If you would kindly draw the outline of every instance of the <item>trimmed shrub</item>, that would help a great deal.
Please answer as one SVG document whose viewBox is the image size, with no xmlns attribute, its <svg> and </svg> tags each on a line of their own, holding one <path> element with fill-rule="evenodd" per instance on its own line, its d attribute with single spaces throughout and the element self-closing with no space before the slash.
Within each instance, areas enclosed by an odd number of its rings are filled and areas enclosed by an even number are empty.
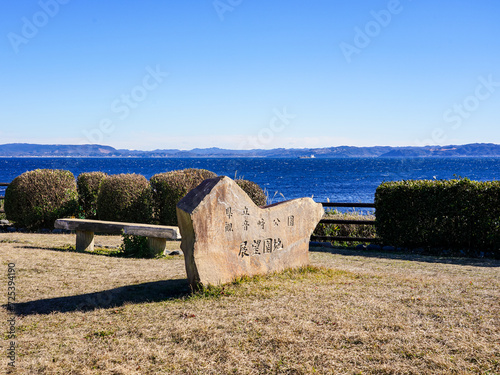
<svg viewBox="0 0 500 375">
<path fill-rule="evenodd" d="M 188 169 L 174 171 L 157 174 L 151 177 L 150 181 L 153 193 L 153 200 L 154 218 L 162 225 L 178 225 L 177 221 L 176 208 L 177 203 L 191 190 L 199 185 L 203 180 L 218 177 L 215 173 L 207 170 L 190 168 Z"/>
<path fill-rule="evenodd" d="M 121 251 L 125 257 L 140 258 L 154 258 L 158 256 L 149 248 L 148 240 L 147 237 L 142 236 L 128 235 L 122 234 L 123 242 L 120 248 Z"/>
<path fill-rule="evenodd" d="M 71 172 L 66 170 L 39 169 L 26 172 L 15 178 L 8 187 L 5 194 L 5 210 L 7 219 L 14 222 L 19 227 L 25 227 L 31 230 L 43 228 L 52 228 L 56 219 L 75 215 L 78 207 L 78 197 L 75 178 Z"/>
<path fill-rule="evenodd" d="M 103 179 L 100 185 L 97 201 L 97 214 L 99 219 L 103 220 L 123 222 L 147 223 L 151 222 L 151 201 L 152 197 L 150 184 L 144 176 L 137 174 L 119 174 L 107 177 Z"/>
<path fill-rule="evenodd" d="M 87 219 L 97 219 L 97 199 L 100 185 L 103 179 L 109 175 L 103 172 L 86 172 L 80 174 L 77 179 L 77 187 L 79 199 L 79 203 L 80 211 L 83 217 Z"/>
<path fill-rule="evenodd" d="M 266 206 L 266 196 L 262 188 L 257 184 L 248 180 L 238 179 L 234 181 L 239 185 L 239 187 L 243 189 L 252 200 L 257 206 Z"/>
<path fill-rule="evenodd" d="M 474 250 L 491 250 L 499 254 L 500 242 L 500 181 L 480 182 L 463 179 L 458 180 L 431 180 L 387 182 L 382 184 L 377 188 L 375 196 L 376 214 L 376 230 L 383 243 L 396 246 Z"/>
</svg>

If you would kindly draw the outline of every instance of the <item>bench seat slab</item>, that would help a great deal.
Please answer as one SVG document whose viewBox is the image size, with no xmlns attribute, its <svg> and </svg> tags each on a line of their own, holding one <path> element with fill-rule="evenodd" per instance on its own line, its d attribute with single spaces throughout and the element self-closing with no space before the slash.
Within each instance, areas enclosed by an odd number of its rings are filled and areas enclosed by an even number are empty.
<svg viewBox="0 0 500 375">
<path fill-rule="evenodd" d="M 56 228 L 76 231 L 76 251 L 94 251 L 94 233 L 123 234 L 142 236 L 148 237 L 148 244 L 151 250 L 157 255 L 165 254 L 166 246 L 166 240 L 180 240 L 181 236 L 178 227 L 135 223 L 117 222 L 95 220 L 66 218 L 68 219 L 58 219 L 53 226 Z"/>
<path fill-rule="evenodd" d="M 90 231 L 99 233 L 118 234 L 123 234 L 138 235 L 148 237 L 164 238 L 174 240 L 180 240 L 181 238 L 178 227 L 172 226 L 155 225 L 134 223 L 117 222 L 82 219 L 57 219 L 54 225 L 55 228 L 78 231 Z"/>
</svg>

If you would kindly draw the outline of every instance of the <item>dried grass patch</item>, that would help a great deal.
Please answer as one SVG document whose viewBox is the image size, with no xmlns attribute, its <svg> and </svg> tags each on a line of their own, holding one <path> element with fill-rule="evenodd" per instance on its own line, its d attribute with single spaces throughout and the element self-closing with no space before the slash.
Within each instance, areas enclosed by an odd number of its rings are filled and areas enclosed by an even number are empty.
<svg viewBox="0 0 500 375">
<path fill-rule="evenodd" d="M 27 243 L 0 243 L 0 259 L 5 270 L 8 262 L 15 261 L 18 276 L 17 287 L 20 311 L 17 316 L 18 338 L 17 373 L 30 374 L 313 374 L 399 374 L 498 373 L 500 369 L 500 262 L 491 260 L 468 260 L 377 254 L 343 250 L 311 253 L 312 267 L 268 276 L 243 279 L 207 294 L 189 295 L 182 257 L 153 260 L 126 259 L 36 248 Z M 63 236 L 33 235 L 24 239 L 49 248 L 65 240 Z M 6 296 L 6 272 L 0 271 L 2 295 Z M 6 322 L 8 312 L 0 308 L 0 321 Z M 7 361 L 3 355 L 0 363 L 5 369 Z M 73 243 L 74 237 L 68 236 L 67 242 Z"/>
</svg>

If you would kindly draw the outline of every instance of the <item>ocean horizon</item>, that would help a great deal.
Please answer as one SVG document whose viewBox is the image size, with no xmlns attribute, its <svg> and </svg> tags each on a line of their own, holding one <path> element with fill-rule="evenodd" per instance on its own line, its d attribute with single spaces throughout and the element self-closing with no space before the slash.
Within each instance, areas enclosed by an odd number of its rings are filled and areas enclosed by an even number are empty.
<svg viewBox="0 0 500 375">
<path fill-rule="evenodd" d="M 468 178 L 472 180 L 484 181 L 500 179 L 500 158 L 486 157 L 430 158 L 272 158 L 137 158 L 130 157 L 120 158 L 99 158 L 91 157 L 83 158 L 61 157 L 8 157 L 0 159 L 0 182 L 9 183 L 17 176 L 27 171 L 37 169 L 63 169 L 71 171 L 77 177 L 81 172 L 101 171 L 109 174 L 130 173 L 142 174 L 148 179 L 158 173 L 187 168 L 198 168 L 207 169 L 219 175 L 250 180 L 258 184 L 265 190 L 270 202 L 275 203 L 280 201 L 302 197 L 311 197 L 318 202 L 373 202 L 376 188 L 381 182 L 416 179 L 439 179 Z M 6 187 L 0 187 L 0 195 L 4 195 Z"/>
</svg>

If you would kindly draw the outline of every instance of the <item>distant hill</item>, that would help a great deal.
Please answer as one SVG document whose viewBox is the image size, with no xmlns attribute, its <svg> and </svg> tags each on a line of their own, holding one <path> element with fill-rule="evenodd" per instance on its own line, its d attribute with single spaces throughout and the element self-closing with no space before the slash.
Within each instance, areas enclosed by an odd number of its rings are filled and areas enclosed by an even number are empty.
<svg viewBox="0 0 500 375">
<path fill-rule="evenodd" d="M 26 157 L 30 156 L 45 157 L 60 157 L 108 156 L 119 156 L 120 154 L 117 150 L 110 146 L 94 145 L 47 145 L 18 143 L 14 143 L 12 144 L 8 144 L 0 145 L 0 156 L 7 157 Z"/>
<path fill-rule="evenodd" d="M 0 157 L 163 157 L 168 158 L 177 157 L 192 158 L 209 157 L 226 158 L 249 157 L 276 158 L 305 158 L 313 156 L 317 158 L 386 157 L 500 157 L 500 145 L 488 143 L 460 145 L 413 147 L 399 147 L 383 146 L 363 147 L 345 146 L 322 148 L 288 149 L 282 148 L 267 150 L 262 149 L 244 150 L 234 150 L 215 148 L 208 148 L 204 149 L 196 148 L 192 150 L 162 149 L 147 151 L 118 149 L 108 146 L 91 144 L 85 145 L 48 145 L 17 143 L 0 145 Z"/>
</svg>

